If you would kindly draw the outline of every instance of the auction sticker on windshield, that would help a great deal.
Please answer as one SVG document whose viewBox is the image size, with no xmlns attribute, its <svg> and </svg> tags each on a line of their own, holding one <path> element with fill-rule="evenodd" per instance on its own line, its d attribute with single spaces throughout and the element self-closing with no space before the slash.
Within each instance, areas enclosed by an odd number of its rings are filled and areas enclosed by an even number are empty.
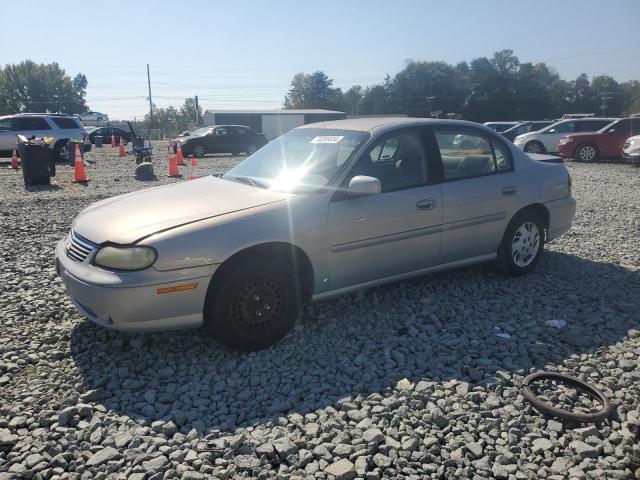
<svg viewBox="0 0 640 480">
<path fill-rule="evenodd" d="M 333 144 L 337 143 L 345 137 L 343 136 L 315 136 L 310 142 L 310 143 L 315 144 Z"/>
</svg>

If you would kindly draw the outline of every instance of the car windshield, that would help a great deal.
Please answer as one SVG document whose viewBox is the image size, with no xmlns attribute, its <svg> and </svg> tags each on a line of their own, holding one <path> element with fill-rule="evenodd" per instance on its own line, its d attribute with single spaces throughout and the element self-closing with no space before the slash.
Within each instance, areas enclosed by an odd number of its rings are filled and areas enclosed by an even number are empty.
<svg viewBox="0 0 640 480">
<path fill-rule="evenodd" d="M 614 125 L 622 121 L 620 120 L 616 120 L 606 125 L 596 132 L 599 133 L 604 133 L 609 129 L 613 127 L 614 127 Z"/>
<path fill-rule="evenodd" d="M 192 132 L 190 132 L 190 136 L 203 136 L 207 134 L 211 131 L 212 127 L 203 127 L 198 129 L 197 129 Z"/>
<path fill-rule="evenodd" d="M 292 130 L 269 143 L 224 175 L 224 179 L 246 183 L 278 191 L 297 193 L 308 192 L 325 186 L 333 179 L 346 163 L 350 161 L 359 148 L 369 137 L 369 133 L 356 131 L 325 129 L 302 128 Z"/>
</svg>

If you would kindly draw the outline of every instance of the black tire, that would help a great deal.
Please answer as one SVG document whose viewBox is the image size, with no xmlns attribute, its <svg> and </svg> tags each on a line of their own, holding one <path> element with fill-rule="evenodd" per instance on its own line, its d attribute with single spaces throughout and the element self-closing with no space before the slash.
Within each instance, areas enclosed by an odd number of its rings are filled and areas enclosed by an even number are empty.
<svg viewBox="0 0 640 480">
<path fill-rule="evenodd" d="M 590 162 L 595 162 L 599 160 L 599 151 L 596 145 L 589 143 L 585 143 L 579 145 L 574 151 L 573 157 L 575 161 Z"/>
<path fill-rule="evenodd" d="M 597 423 L 609 417 L 612 412 L 612 408 L 609 399 L 599 390 L 591 385 L 586 383 L 575 377 L 554 372 L 539 371 L 529 375 L 524 380 L 521 389 L 523 395 L 532 405 L 535 408 L 542 413 L 550 416 L 580 423 Z M 530 385 L 539 380 L 555 380 L 566 384 L 582 391 L 586 392 L 598 400 L 602 407 L 598 412 L 588 414 L 577 412 L 573 412 L 555 407 L 539 399 L 531 390 Z"/>
<path fill-rule="evenodd" d="M 66 156 L 64 156 L 65 154 L 66 140 L 61 140 L 63 141 L 58 141 L 54 146 L 53 152 L 54 154 L 54 161 L 61 162 L 66 162 L 67 160 Z"/>
<path fill-rule="evenodd" d="M 547 152 L 544 146 L 541 142 L 534 140 L 533 141 L 527 142 L 524 147 L 524 152 L 531 153 L 543 154 Z"/>
<path fill-rule="evenodd" d="M 506 230 L 502 241 L 498 251 L 498 262 L 503 272 L 512 276 L 518 276 L 523 275 L 531 271 L 538 262 L 542 254 L 544 247 L 544 241 L 546 237 L 544 224 L 533 210 L 525 210 L 514 217 L 509 224 Z M 514 253 L 514 245 L 516 242 L 523 247 L 524 251 L 529 253 L 523 254 L 520 248 L 518 252 Z M 527 237 L 527 224 L 533 224 L 537 230 L 533 229 Z"/>
<path fill-rule="evenodd" d="M 291 330 L 299 314 L 301 302 L 301 297 L 294 270 L 287 263 L 273 259 L 254 259 L 245 257 L 240 260 L 228 265 L 210 285 L 205 302 L 204 315 L 204 326 L 206 331 L 231 348 L 244 351 L 259 350 L 275 344 Z"/>
<path fill-rule="evenodd" d="M 259 148 L 257 144 L 253 143 L 251 143 L 245 147 L 245 153 L 247 156 L 251 155 L 256 152 Z"/>
<path fill-rule="evenodd" d="M 204 157 L 205 153 L 206 155 L 206 150 L 204 146 L 202 145 L 197 145 L 193 147 L 193 156 L 198 157 Z"/>
</svg>

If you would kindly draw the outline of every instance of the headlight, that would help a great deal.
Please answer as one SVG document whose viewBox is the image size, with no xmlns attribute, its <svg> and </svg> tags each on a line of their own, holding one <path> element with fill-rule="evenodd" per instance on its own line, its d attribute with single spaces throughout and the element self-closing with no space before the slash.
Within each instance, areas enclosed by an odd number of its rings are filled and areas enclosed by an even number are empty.
<svg viewBox="0 0 640 480">
<path fill-rule="evenodd" d="M 94 259 L 94 263 L 100 266 L 112 269 L 121 270 L 141 270 L 150 267 L 155 261 L 157 256 L 156 252 L 153 248 L 144 246 L 124 247 L 106 246 L 99 250 Z"/>
<path fill-rule="evenodd" d="M 630 140 L 629 142 L 629 146 L 636 145 L 640 144 L 640 139 L 633 139 L 635 140 Z"/>
</svg>

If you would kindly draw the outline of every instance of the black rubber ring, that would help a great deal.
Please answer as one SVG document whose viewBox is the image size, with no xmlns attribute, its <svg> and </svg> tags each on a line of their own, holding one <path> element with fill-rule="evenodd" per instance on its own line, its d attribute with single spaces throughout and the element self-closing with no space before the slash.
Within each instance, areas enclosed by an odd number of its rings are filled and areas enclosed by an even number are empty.
<svg viewBox="0 0 640 480">
<path fill-rule="evenodd" d="M 595 423 L 601 421 L 610 416 L 612 409 L 609 399 L 601 392 L 596 388 L 575 377 L 559 373 L 540 371 L 529 375 L 524 379 L 521 389 L 523 396 L 540 412 L 551 416 L 582 423 Z M 548 403 L 544 402 L 534 395 L 530 388 L 531 383 L 539 380 L 557 380 L 563 383 L 577 388 L 588 393 L 597 399 L 602 405 L 602 409 L 597 412 L 588 414 L 582 413 L 577 413 L 554 407 Z"/>
</svg>

